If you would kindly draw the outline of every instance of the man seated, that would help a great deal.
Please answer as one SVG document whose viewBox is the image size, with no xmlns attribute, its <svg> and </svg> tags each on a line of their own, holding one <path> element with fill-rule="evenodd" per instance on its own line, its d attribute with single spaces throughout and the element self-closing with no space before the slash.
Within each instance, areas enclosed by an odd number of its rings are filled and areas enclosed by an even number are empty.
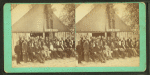
<svg viewBox="0 0 150 75">
<path fill-rule="evenodd" d="M 95 42 L 95 46 L 92 51 L 93 51 L 95 56 L 98 57 L 99 61 L 102 61 L 100 62 L 105 63 L 105 61 L 103 53 L 102 48 L 101 49 L 98 45 L 98 42 Z"/>
<path fill-rule="evenodd" d="M 138 54 L 135 48 L 135 42 L 133 40 L 131 43 L 132 48 L 133 56 L 137 56 Z"/>
<path fill-rule="evenodd" d="M 122 58 L 125 58 L 126 54 L 126 49 L 125 42 L 121 41 L 121 44 L 119 41 L 119 48 L 120 54 Z"/>
<path fill-rule="evenodd" d="M 35 42 L 35 50 L 33 52 L 34 58 L 41 63 L 44 63 L 44 60 L 43 60 L 41 55 L 40 52 L 37 42 Z"/>
<path fill-rule="evenodd" d="M 135 48 L 138 54 L 139 57 L 139 40 L 137 40 L 136 43 Z"/>
<path fill-rule="evenodd" d="M 106 42 L 104 48 L 105 46 L 105 50 L 103 50 L 104 54 L 106 54 L 106 55 L 108 59 L 112 59 L 112 55 L 113 51 L 112 52 L 110 48 L 107 44 Z"/>
<path fill-rule="evenodd" d="M 54 47 L 51 41 L 50 44 L 51 57 L 57 59 L 58 55 L 57 53 L 57 49 L 55 48 Z"/>
<path fill-rule="evenodd" d="M 118 47 L 117 49 L 114 43 L 115 42 L 111 42 L 111 48 L 113 52 L 113 57 L 118 59 L 119 58 Z"/>
<path fill-rule="evenodd" d="M 51 59 L 50 55 L 51 51 L 50 52 L 48 47 L 47 47 L 45 43 L 43 43 L 43 50 L 45 57 L 45 59 Z"/>
<path fill-rule="evenodd" d="M 63 45 L 61 41 L 57 41 L 57 45 L 58 53 L 61 59 L 64 57 L 64 52 L 63 54 L 64 49 Z"/>
</svg>

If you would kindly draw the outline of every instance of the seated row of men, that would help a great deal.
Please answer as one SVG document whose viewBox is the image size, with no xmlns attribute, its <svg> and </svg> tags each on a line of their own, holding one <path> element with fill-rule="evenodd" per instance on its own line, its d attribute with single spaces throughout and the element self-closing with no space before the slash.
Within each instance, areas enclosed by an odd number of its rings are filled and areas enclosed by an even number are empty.
<svg viewBox="0 0 150 75">
<path fill-rule="evenodd" d="M 46 62 L 45 61 L 45 60 L 52 59 L 63 58 L 64 56 L 69 57 L 74 54 L 74 46 L 75 48 L 74 40 L 72 39 L 67 38 L 66 40 L 60 39 L 55 38 L 54 40 L 47 40 L 46 38 L 46 40 L 38 38 L 34 37 L 36 38 L 31 37 L 33 38 L 29 38 L 29 40 L 25 39 L 25 38 L 22 40 L 20 40 L 18 41 L 16 47 L 15 45 L 15 49 L 14 49 L 17 56 L 17 64 L 21 63 L 20 62 L 21 56 L 24 62 L 31 61 L 38 61 L 42 63 Z"/>
<path fill-rule="evenodd" d="M 85 38 L 84 40 L 82 36 L 80 42 L 79 40 L 77 47 L 76 45 L 76 49 L 78 54 L 78 63 L 82 63 L 80 62 L 84 60 L 87 62 L 90 60 L 88 59 L 92 59 L 94 61 L 97 59 L 104 63 L 107 61 L 105 60 L 112 59 L 117 58 L 117 59 L 121 57 L 122 58 L 135 56 L 139 56 L 139 41 L 134 38 L 133 40 L 130 38 L 129 37 L 126 41 L 124 37 L 123 39 L 124 40 L 122 40 L 118 38 L 111 38 L 109 37 L 105 39 L 104 37 L 100 38 L 102 37 L 98 37 L 96 38 L 92 37 L 89 39 Z"/>
</svg>

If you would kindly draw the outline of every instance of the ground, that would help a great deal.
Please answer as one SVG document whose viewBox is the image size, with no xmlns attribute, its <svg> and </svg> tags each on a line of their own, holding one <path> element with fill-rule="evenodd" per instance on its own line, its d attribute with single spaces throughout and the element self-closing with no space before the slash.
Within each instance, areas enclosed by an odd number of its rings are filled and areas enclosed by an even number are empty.
<svg viewBox="0 0 150 75">
<path fill-rule="evenodd" d="M 78 64 L 76 59 L 72 57 L 71 58 L 57 59 L 58 60 L 54 59 L 45 61 L 45 63 L 33 62 L 35 63 L 31 62 L 26 62 L 28 63 L 20 62 L 22 63 L 18 65 L 17 66 L 16 61 L 13 60 L 12 63 L 12 67 L 128 67 L 126 66 L 130 67 L 134 67 L 139 66 L 139 57 L 134 57 L 128 58 L 127 56 L 124 60 L 123 58 L 115 59 L 107 60 L 106 63 L 102 63 L 98 61 L 94 62 L 90 61 L 92 62 L 82 62 L 82 64 Z"/>
<path fill-rule="evenodd" d="M 139 66 L 139 57 L 134 57 L 128 58 L 127 56 L 124 60 L 123 58 L 115 59 L 108 60 L 104 63 L 99 62 L 101 61 L 91 62 L 86 63 L 88 62 L 82 62 L 82 64 L 78 64 L 77 67 L 132 67 L 130 66 L 135 67 Z"/>
</svg>

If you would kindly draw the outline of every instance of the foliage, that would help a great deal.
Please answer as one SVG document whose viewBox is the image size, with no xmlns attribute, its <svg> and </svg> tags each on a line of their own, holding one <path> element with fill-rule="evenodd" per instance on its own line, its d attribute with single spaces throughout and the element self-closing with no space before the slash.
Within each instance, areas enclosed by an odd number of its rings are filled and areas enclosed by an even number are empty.
<svg viewBox="0 0 150 75">
<path fill-rule="evenodd" d="M 125 5 L 127 5 L 126 8 L 126 14 L 123 18 L 126 23 L 130 24 L 131 29 L 135 32 L 133 33 L 137 33 L 135 34 L 139 33 L 139 4 L 137 3 L 132 3 L 128 4 Z"/>
<path fill-rule="evenodd" d="M 75 4 L 65 4 L 62 11 L 60 18 L 62 22 L 68 26 L 68 27 L 73 28 L 75 26 L 73 26 L 75 22 Z"/>
<path fill-rule="evenodd" d="M 127 22 L 128 20 L 131 24 L 131 27 L 133 27 L 137 24 L 139 24 L 139 4 L 137 3 L 130 3 L 132 4 L 127 4 L 126 11 L 127 11 L 126 20 Z"/>
</svg>

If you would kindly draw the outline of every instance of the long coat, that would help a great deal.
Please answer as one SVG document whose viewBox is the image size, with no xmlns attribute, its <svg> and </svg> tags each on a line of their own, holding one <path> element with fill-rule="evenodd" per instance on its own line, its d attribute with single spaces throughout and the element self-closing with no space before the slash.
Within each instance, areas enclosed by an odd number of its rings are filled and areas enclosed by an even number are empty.
<svg viewBox="0 0 150 75">
<path fill-rule="evenodd" d="M 25 40 L 22 44 L 22 52 L 25 53 L 27 52 L 28 46 L 26 41 Z"/>
<path fill-rule="evenodd" d="M 16 54 L 21 54 L 21 46 L 20 45 L 16 45 L 14 50 Z"/>
<path fill-rule="evenodd" d="M 86 40 L 83 45 L 84 51 L 85 52 L 89 52 L 89 42 Z"/>
</svg>

